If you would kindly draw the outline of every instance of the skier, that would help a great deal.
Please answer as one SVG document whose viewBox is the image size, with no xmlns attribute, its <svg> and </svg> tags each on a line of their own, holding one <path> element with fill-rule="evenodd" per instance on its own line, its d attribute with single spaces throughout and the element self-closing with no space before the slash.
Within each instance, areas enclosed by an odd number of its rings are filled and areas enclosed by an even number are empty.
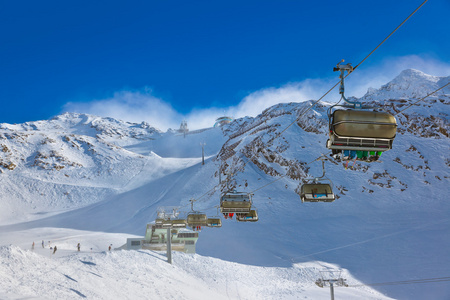
<svg viewBox="0 0 450 300">
<path fill-rule="evenodd" d="M 55 244 L 53 253 L 54 255 L 57 250 L 57 248 Z"/>
<path fill-rule="evenodd" d="M 35 244 L 33 240 L 32 246 L 32 250 L 34 250 L 34 249 Z"/>
<path fill-rule="evenodd" d="M 78 243 L 77 245 L 78 253 L 80 250 L 80 243 Z"/>
<path fill-rule="evenodd" d="M 109 246 L 108 250 L 111 251 L 111 248 L 112 244 L 110 245 Z"/>
<path fill-rule="evenodd" d="M 44 240 L 42 240 L 42 248 L 44 248 Z"/>
</svg>

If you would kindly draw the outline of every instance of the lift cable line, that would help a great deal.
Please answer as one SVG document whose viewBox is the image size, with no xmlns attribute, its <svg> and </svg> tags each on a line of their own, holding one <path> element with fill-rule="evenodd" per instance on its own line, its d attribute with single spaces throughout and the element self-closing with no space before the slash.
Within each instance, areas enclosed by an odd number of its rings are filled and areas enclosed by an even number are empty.
<svg viewBox="0 0 450 300">
<path fill-rule="evenodd" d="M 360 66 L 366 59 L 370 56 L 391 36 L 410 18 L 429 0 L 426 0 L 415 9 L 405 20 L 392 31 L 379 45 L 374 49 L 357 65 L 353 68 L 353 70 Z M 347 73 L 347 75 L 346 78 L 348 75 Z"/>
<path fill-rule="evenodd" d="M 218 184 L 217 184 L 202 195 L 199 197 L 191 200 L 195 201 L 193 202 L 198 201 L 210 193 L 214 191 L 216 191 L 214 190 L 222 184 L 220 183 Z M 183 206 L 178 207 L 180 208 L 183 208 L 191 205 L 191 203 L 189 203 Z M 224 181 L 228 181 L 230 179 L 228 178 Z M 209 208 L 205 210 L 211 209 Z"/>
<path fill-rule="evenodd" d="M 359 63 L 354 67 L 353 66 L 352 71 L 347 73 L 343 78 L 344 79 L 347 77 L 366 60 L 387 40 L 409 19 L 429 0 L 426 0 L 416 8 L 403 22 L 399 25 L 379 44 Z M 284 129 L 280 132 L 276 134 L 274 138 L 269 141 L 272 142 L 280 136 L 289 128 L 294 124 L 304 115 L 311 109 L 327 95 L 337 86 L 342 82 L 340 80 L 324 94 L 309 107 L 305 110 L 290 124 Z M 200 197 L 195 200 L 199 200 L 218 187 L 220 183 L 215 186 Z M 279 180 L 287 175 L 287 174 L 274 181 L 274 182 Z M 244 168 L 247 163 L 249 162 L 244 162 Z M 263 188 L 261 186 L 258 190 Z M 443 88 L 449 84 L 442 87 Z M 437 92 L 438 90 L 434 91 Z"/>
<path fill-rule="evenodd" d="M 411 104 L 405 108 L 394 115 L 395 116 L 396 116 L 404 112 L 404 111 L 412 106 L 416 105 L 418 102 L 422 101 L 428 97 L 434 94 L 440 90 L 450 85 L 450 82 L 447 83 L 447 84 L 430 93 L 424 97 L 420 99 L 414 103 Z"/>
<path fill-rule="evenodd" d="M 337 86 L 346 78 L 368 58 L 387 40 L 409 19 L 429 0 L 426 0 L 416 8 L 403 22 L 399 25 L 380 43 L 376 47 L 360 62 L 354 67 L 353 66 L 346 75 L 342 77 L 340 81 L 333 86 L 324 94 L 309 107 L 300 114 L 296 119 L 280 132 L 276 134 L 274 138 L 269 141 L 272 142 L 284 133 L 288 129 L 294 124 L 311 109 L 326 96 Z M 244 167 L 248 163 L 244 162 Z"/>
<path fill-rule="evenodd" d="M 429 278 L 413 280 L 398 281 L 388 282 L 379 283 L 367 284 L 349 285 L 346 287 L 352 287 L 373 286 L 378 286 L 391 285 L 412 284 L 426 283 L 445 282 L 450 282 L 450 277 L 440 277 L 436 278 Z"/>
<path fill-rule="evenodd" d="M 344 79 L 347 77 L 366 60 L 389 38 L 410 18 L 429 0 L 425 0 L 422 4 L 415 9 L 408 17 L 389 34 L 382 42 L 378 45 L 359 63 L 354 67 L 353 68 L 352 72 L 348 72 L 343 78 Z M 331 88 L 321 97 L 316 101 L 298 117 L 295 120 L 295 121 L 290 124 L 273 139 L 275 139 L 284 132 L 295 123 L 307 112 L 319 102 L 337 86 L 339 85 L 341 81 L 339 81 Z"/>
<path fill-rule="evenodd" d="M 362 240 L 345 245 L 335 247 L 316 252 L 305 255 L 300 256 L 291 258 L 291 262 L 297 261 L 304 258 L 339 250 L 351 247 L 358 245 L 363 244 L 382 239 L 402 234 L 406 233 L 431 226 L 450 221 L 450 217 L 445 219 L 442 219 L 437 221 L 424 224 L 413 227 L 383 235 L 378 236 L 364 240 Z"/>
<path fill-rule="evenodd" d="M 256 189 L 249 193 L 251 193 L 251 194 L 255 193 L 255 192 L 260 190 L 276 182 L 277 181 L 281 180 L 282 179 L 287 176 L 289 175 L 287 174 L 286 174 L 282 176 L 273 181 L 272 181 L 261 187 Z"/>
<path fill-rule="evenodd" d="M 251 193 L 252 194 L 276 182 L 289 175 L 287 174 L 285 174 L 278 178 L 256 189 L 249 193 Z M 327 159 L 330 159 L 323 154 L 321 156 L 314 160 L 304 165 L 306 166 L 312 163 L 322 159 L 329 160 Z"/>
</svg>

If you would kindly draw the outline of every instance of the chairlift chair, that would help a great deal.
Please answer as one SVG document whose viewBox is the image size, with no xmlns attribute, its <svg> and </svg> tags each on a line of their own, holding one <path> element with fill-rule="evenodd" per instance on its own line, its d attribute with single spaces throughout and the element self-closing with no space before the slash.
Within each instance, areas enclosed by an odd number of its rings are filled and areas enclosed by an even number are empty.
<svg viewBox="0 0 450 300">
<path fill-rule="evenodd" d="M 164 219 L 162 222 L 162 228 L 171 228 L 172 226 L 172 220 L 168 219 Z"/>
<path fill-rule="evenodd" d="M 222 227 L 222 223 L 219 212 L 219 208 L 217 205 L 217 214 L 216 216 L 208 217 L 207 223 L 207 227 Z"/>
<path fill-rule="evenodd" d="M 327 148 L 334 150 L 333 152 L 341 152 L 344 150 L 365 151 L 374 153 L 383 152 L 391 149 L 396 133 L 397 123 L 394 116 L 385 112 L 380 112 L 357 110 L 335 110 L 332 115 L 330 121 L 330 138 L 327 142 Z"/>
<path fill-rule="evenodd" d="M 202 226 L 207 226 L 207 221 L 208 219 L 206 214 L 201 212 L 192 212 L 188 214 L 187 219 L 187 225 L 191 227 Z"/>
<path fill-rule="evenodd" d="M 255 222 L 259 220 L 257 210 L 255 209 L 256 210 L 251 210 L 247 213 L 240 213 L 236 214 L 236 220 L 240 222 Z"/>
<path fill-rule="evenodd" d="M 302 185 L 301 190 L 300 196 L 302 203 L 307 202 L 332 202 L 335 200 L 335 196 L 333 192 L 330 184 L 324 183 L 315 182 L 313 183 L 306 183 Z"/>
<path fill-rule="evenodd" d="M 222 226 L 222 222 L 220 218 L 218 217 L 211 217 L 207 219 L 207 227 L 220 227 Z"/>
<path fill-rule="evenodd" d="M 251 209 L 252 203 L 252 194 L 247 193 L 243 192 L 239 192 L 233 191 L 235 192 L 229 192 L 222 195 L 220 201 L 220 209 L 221 213 L 225 214 L 234 213 L 249 213 Z"/>
<path fill-rule="evenodd" d="M 192 212 L 188 213 L 186 221 L 188 226 L 194 228 L 199 228 L 199 229 L 203 226 L 207 226 L 207 221 L 208 219 L 206 214 L 201 212 L 195 211 L 194 212 L 193 206 L 193 202 L 196 201 L 192 199 L 190 200 L 191 204 L 191 211 Z"/>
<path fill-rule="evenodd" d="M 325 177 L 324 159 L 326 159 L 323 155 L 321 158 L 323 175 L 315 179 L 308 183 L 304 183 L 301 187 L 300 194 L 300 198 L 302 202 L 332 202 L 335 200 L 335 196 L 332 190 L 332 185 L 331 180 Z M 322 183 L 319 181 L 324 181 L 326 180 L 331 183 Z"/>
<path fill-rule="evenodd" d="M 187 223 L 186 219 L 176 219 L 172 220 L 172 227 L 175 228 L 185 228 L 187 224 Z"/>
<path fill-rule="evenodd" d="M 383 152 L 391 149 L 396 134 L 397 124 L 395 117 L 387 112 L 379 112 L 364 110 L 369 107 L 363 107 L 361 103 L 356 101 L 352 102 L 345 98 L 344 93 L 344 84 L 345 72 L 351 73 L 353 70 L 352 64 L 341 64 L 343 60 L 332 71 L 340 71 L 340 77 L 341 82 L 339 92 L 346 105 L 343 107 L 352 108 L 347 110 L 341 109 L 335 110 L 329 117 L 329 138 L 326 145 L 334 154 L 343 153 L 342 159 L 355 159 L 369 161 L 376 161 Z"/>
</svg>

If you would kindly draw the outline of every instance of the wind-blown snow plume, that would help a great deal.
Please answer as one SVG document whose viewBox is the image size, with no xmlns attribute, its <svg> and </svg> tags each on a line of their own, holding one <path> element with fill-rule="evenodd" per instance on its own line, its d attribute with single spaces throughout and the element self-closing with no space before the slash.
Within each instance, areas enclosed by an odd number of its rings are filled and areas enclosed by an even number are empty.
<svg viewBox="0 0 450 300">
<path fill-rule="evenodd" d="M 125 90 L 117 92 L 111 97 L 85 102 L 69 102 L 63 107 L 64 111 L 85 113 L 114 118 L 137 123 L 144 121 L 164 131 L 170 128 L 178 128 L 182 120 L 187 120 L 190 129 L 197 129 L 210 127 L 214 124 L 217 117 L 227 115 L 237 118 L 248 116 L 255 117 L 265 109 L 279 103 L 300 102 L 318 99 L 338 81 L 338 73 L 332 72 L 330 67 L 329 75 L 324 78 L 308 79 L 298 82 L 290 82 L 278 87 L 268 87 L 248 93 L 238 104 L 226 107 L 214 107 L 192 108 L 189 113 L 183 114 L 175 110 L 171 104 L 163 99 L 156 97 L 151 89 L 147 87 L 141 90 Z M 346 96 L 363 97 L 370 88 L 378 88 L 398 75 L 402 70 L 411 68 L 421 70 L 428 74 L 432 74 L 436 76 L 448 76 L 450 72 L 450 65 L 429 57 L 415 55 L 389 58 L 374 66 L 367 67 L 363 65 L 346 80 Z M 339 95 L 336 88 L 324 100 L 330 102 L 339 101 Z"/>
</svg>

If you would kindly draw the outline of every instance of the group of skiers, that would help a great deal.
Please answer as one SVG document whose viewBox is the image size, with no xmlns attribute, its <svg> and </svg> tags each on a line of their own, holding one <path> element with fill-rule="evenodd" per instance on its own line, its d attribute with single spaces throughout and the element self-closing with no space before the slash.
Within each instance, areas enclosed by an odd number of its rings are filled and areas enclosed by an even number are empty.
<svg viewBox="0 0 450 300">
<path fill-rule="evenodd" d="M 48 245 L 51 251 L 52 249 L 54 255 L 57 250 L 57 248 L 56 244 L 53 248 L 51 245 L 51 243 L 52 242 L 48 241 Z M 77 251 L 80 252 L 81 248 L 81 246 L 79 242 L 76 247 L 77 247 Z M 32 246 L 32 250 L 34 250 L 35 244 L 35 243 L 33 240 Z M 42 242 L 42 248 L 45 248 L 45 244 L 43 239 Z M 111 243 L 108 248 L 108 251 L 111 251 L 112 245 Z M 91 250 L 92 252 L 92 247 Z"/>
</svg>

